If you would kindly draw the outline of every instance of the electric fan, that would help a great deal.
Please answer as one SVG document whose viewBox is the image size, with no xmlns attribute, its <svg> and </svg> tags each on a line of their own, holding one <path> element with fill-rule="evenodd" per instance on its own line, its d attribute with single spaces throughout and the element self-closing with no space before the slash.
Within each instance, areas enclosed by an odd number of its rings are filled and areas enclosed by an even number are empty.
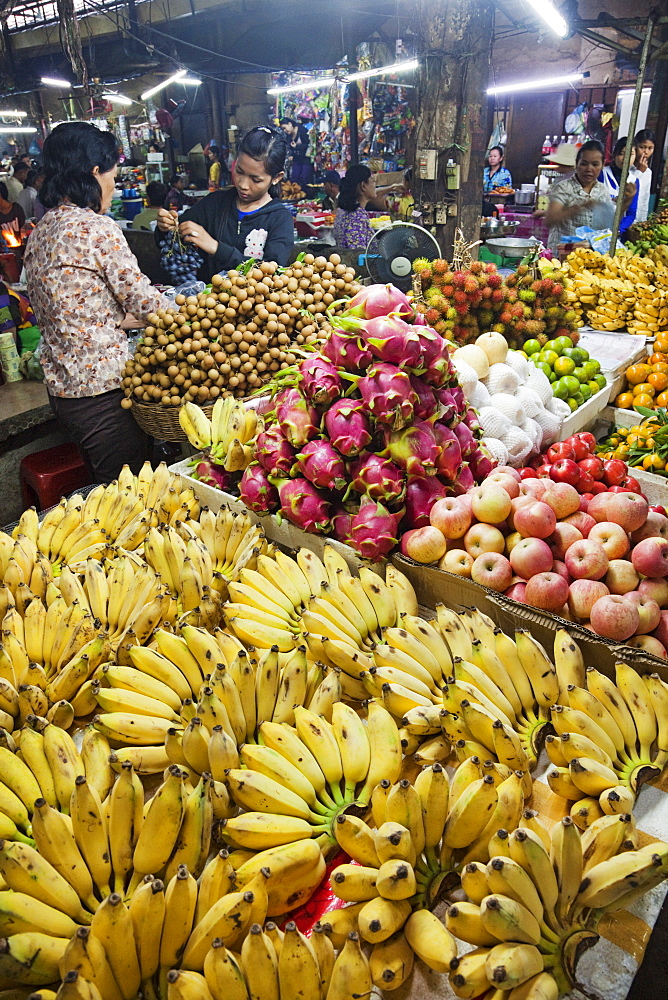
<svg viewBox="0 0 668 1000">
<path fill-rule="evenodd" d="M 412 223 L 396 222 L 376 232 L 371 239 L 366 250 L 366 264 L 369 275 L 375 283 L 391 283 L 403 291 L 409 291 L 412 286 L 412 263 L 419 258 L 434 260 L 441 256 L 439 245 L 434 237 L 422 227 Z"/>
</svg>

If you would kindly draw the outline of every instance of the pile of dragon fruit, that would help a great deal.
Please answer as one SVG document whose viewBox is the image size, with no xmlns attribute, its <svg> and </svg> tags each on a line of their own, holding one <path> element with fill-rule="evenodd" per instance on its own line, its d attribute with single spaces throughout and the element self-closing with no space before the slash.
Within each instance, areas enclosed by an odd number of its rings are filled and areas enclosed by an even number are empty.
<svg viewBox="0 0 668 1000">
<path fill-rule="evenodd" d="M 391 285 L 370 285 L 355 295 L 344 314 L 331 318 L 335 328 L 320 350 L 279 375 L 272 385 L 274 410 L 265 415 L 265 428 L 257 438 L 256 461 L 247 468 L 240 483 L 240 497 L 256 513 L 278 513 L 307 532 L 328 534 L 352 546 L 361 557 L 377 561 L 395 547 L 403 531 L 428 524 L 431 507 L 439 498 L 461 494 L 489 474 L 495 464 L 480 441 L 481 433 L 475 410 L 469 407 L 449 357 L 446 339 L 429 327 L 402 292 Z"/>
</svg>

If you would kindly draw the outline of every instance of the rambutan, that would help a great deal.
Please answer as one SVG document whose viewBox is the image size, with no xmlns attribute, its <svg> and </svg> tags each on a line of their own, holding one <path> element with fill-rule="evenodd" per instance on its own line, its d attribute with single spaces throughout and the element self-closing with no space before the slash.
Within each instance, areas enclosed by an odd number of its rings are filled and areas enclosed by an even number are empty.
<svg viewBox="0 0 668 1000">
<path fill-rule="evenodd" d="M 490 299 L 492 294 L 492 289 L 487 285 L 481 289 L 481 295 L 482 299 Z"/>
<path fill-rule="evenodd" d="M 522 303 L 516 303 L 511 307 L 510 312 L 513 317 L 518 318 L 522 318 L 524 314 L 524 309 Z"/>
<path fill-rule="evenodd" d="M 554 282 L 549 278 L 545 278 L 540 282 L 541 286 L 541 291 L 546 295 L 550 295 L 554 294 Z"/>
<path fill-rule="evenodd" d="M 426 258 L 417 258 L 413 263 L 413 271 L 416 273 L 420 273 L 423 271 L 428 271 L 431 275 L 431 262 Z"/>
<path fill-rule="evenodd" d="M 450 266 L 447 260 L 442 259 L 438 259 L 433 262 L 432 268 L 434 272 L 439 274 L 443 274 L 448 271 Z"/>
<path fill-rule="evenodd" d="M 455 320 L 457 316 L 456 308 L 450 306 L 446 313 L 446 320 L 451 321 Z"/>
<path fill-rule="evenodd" d="M 542 319 L 545 315 L 545 310 L 540 308 L 539 306 L 533 310 L 533 319 Z"/>
<path fill-rule="evenodd" d="M 432 279 L 432 271 L 425 268 L 419 272 L 420 278 L 423 285 L 427 285 Z"/>
<path fill-rule="evenodd" d="M 433 325 L 439 321 L 441 314 L 439 310 L 433 307 L 428 309 L 425 315 L 425 317 L 429 325 Z"/>
<path fill-rule="evenodd" d="M 505 331 L 505 324 L 501 322 L 497 323 L 492 326 L 492 331 L 495 332 L 502 333 L 502 335 Z"/>
<path fill-rule="evenodd" d="M 554 283 L 552 290 L 552 294 L 557 298 L 561 297 L 564 291 L 564 285 L 560 283 Z"/>
<path fill-rule="evenodd" d="M 434 328 L 437 333 L 444 335 L 448 328 L 446 321 L 442 319 L 440 319 L 435 323 Z"/>
<path fill-rule="evenodd" d="M 489 262 L 485 262 L 484 267 L 484 271 L 489 274 L 493 274 L 497 273 L 496 263 L 490 261 Z"/>
<path fill-rule="evenodd" d="M 466 292 L 458 288 L 454 293 L 454 300 L 455 304 L 461 304 L 468 303 Z"/>
<path fill-rule="evenodd" d="M 469 293 L 476 292 L 479 286 L 477 281 L 471 274 L 465 278 L 464 285 L 464 290 Z"/>
<path fill-rule="evenodd" d="M 535 320 L 527 320 L 525 326 L 526 332 L 533 336 L 538 336 L 544 331 L 544 325 L 541 321 Z"/>
<path fill-rule="evenodd" d="M 442 293 L 444 297 L 450 299 L 453 297 L 455 289 L 452 283 L 448 283 L 450 284 L 445 284 L 442 288 Z"/>
<path fill-rule="evenodd" d="M 475 291 L 475 292 L 469 295 L 469 299 L 471 307 L 477 307 L 481 301 L 482 295 L 479 289 Z"/>
<path fill-rule="evenodd" d="M 503 290 L 497 287 L 492 290 L 491 298 L 493 303 L 499 303 L 503 302 L 505 297 Z"/>
<path fill-rule="evenodd" d="M 505 310 L 500 313 L 499 317 L 499 321 L 500 325 L 510 325 L 514 318 L 512 314 L 509 310 Z"/>
<path fill-rule="evenodd" d="M 532 291 L 538 293 L 544 289 L 543 287 L 544 283 L 540 280 L 536 280 L 532 282 L 530 287 Z"/>
<path fill-rule="evenodd" d="M 528 265 L 524 264 L 520 264 L 516 270 L 516 274 L 520 277 L 525 275 L 529 273 L 529 269 Z"/>
<path fill-rule="evenodd" d="M 487 284 L 494 289 L 500 288 L 503 282 L 502 276 L 497 273 L 492 273 L 488 275 Z"/>
<path fill-rule="evenodd" d="M 488 309 L 481 309 L 478 314 L 478 320 L 480 325 L 484 327 L 488 327 L 491 325 L 493 318 L 493 312 Z"/>
<path fill-rule="evenodd" d="M 469 309 L 468 303 L 462 303 L 455 306 L 455 309 L 458 315 L 464 316 L 468 313 Z"/>
<path fill-rule="evenodd" d="M 464 288 L 464 284 L 467 276 L 465 273 L 460 270 L 457 271 L 452 274 L 452 283 L 456 288 L 460 289 Z"/>
<path fill-rule="evenodd" d="M 480 261 L 473 261 L 470 265 L 469 270 L 474 274 L 480 274 L 483 270 L 483 263 Z"/>
</svg>

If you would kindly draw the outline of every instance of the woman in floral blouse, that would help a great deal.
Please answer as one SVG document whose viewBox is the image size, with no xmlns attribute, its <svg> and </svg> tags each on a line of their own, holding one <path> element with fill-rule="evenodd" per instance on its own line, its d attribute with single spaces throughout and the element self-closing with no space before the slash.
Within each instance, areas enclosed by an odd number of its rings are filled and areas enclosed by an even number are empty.
<svg viewBox="0 0 668 1000">
<path fill-rule="evenodd" d="M 361 164 L 350 166 L 341 182 L 338 202 L 338 206 L 333 229 L 333 235 L 336 245 L 343 248 L 366 250 L 373 233 L 366 209 L 366 204 L 376 196 L 375 182 L 369 167 Z"/>
<path fill-rule="evenodd" d="M 52 410 L 78 445 L 95 482 L 108 482 L 116 478 L 125 462 L 136 472 L 148 456 L 150 440 L 140 429 L 129 411 L 121 408 L 121 373 L 129 352 L 125 330 L 147 319 L 148 315 L 168 304 L 141 272 L 120 228 L 105 213 L 111 208 L 118 156 L 115 136 L 87 123 L 78 122 L 59 125 L 43 144 L 44 180 L 40 197 L 47 211 L 29 238 L 24 261 L 29 295 L 42 334 L 41 361 Z"/>
</svg>

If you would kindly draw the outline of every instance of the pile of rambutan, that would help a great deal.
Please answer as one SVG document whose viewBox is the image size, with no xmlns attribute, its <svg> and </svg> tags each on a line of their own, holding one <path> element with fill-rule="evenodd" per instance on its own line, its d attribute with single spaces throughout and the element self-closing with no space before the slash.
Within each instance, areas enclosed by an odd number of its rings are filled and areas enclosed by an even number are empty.
<svg viewBox="0 0 668 1000">
<path fill-rule="evenodd" d="M 520 349 L 527 339 L 538 339 L 541 344 L 559 336 L 569 336 L 575 343 L 578 338 L 576 313 L 565 300 L 565 276 L 559 267 L 554 267 L 549 260 L 541 260 L 539 274 L 525 264 L 520 265 L 515 272 L 505 277 L 506 297 L 504 307 L 499 316 L 499 325 L 493 328 L 505 334 L 511 348 Z"/>
<path fill-rule="evenodd" d="M 418 306 L 424 312 L 427 323 L 443 336 L 457 344 L 462 345 L 475 340 L 480 333 L 498 328 L 499 315 L 505 304 L 506 294 L 502 277 L 497 272 L 496 265 L 490 262 L 473 261 L 467 269 L 453 269 L 444 258 L 431 261 L 421 259 L 414 261 L 414 270 L 419 275 L 424 303 Z"/>
</svg>

